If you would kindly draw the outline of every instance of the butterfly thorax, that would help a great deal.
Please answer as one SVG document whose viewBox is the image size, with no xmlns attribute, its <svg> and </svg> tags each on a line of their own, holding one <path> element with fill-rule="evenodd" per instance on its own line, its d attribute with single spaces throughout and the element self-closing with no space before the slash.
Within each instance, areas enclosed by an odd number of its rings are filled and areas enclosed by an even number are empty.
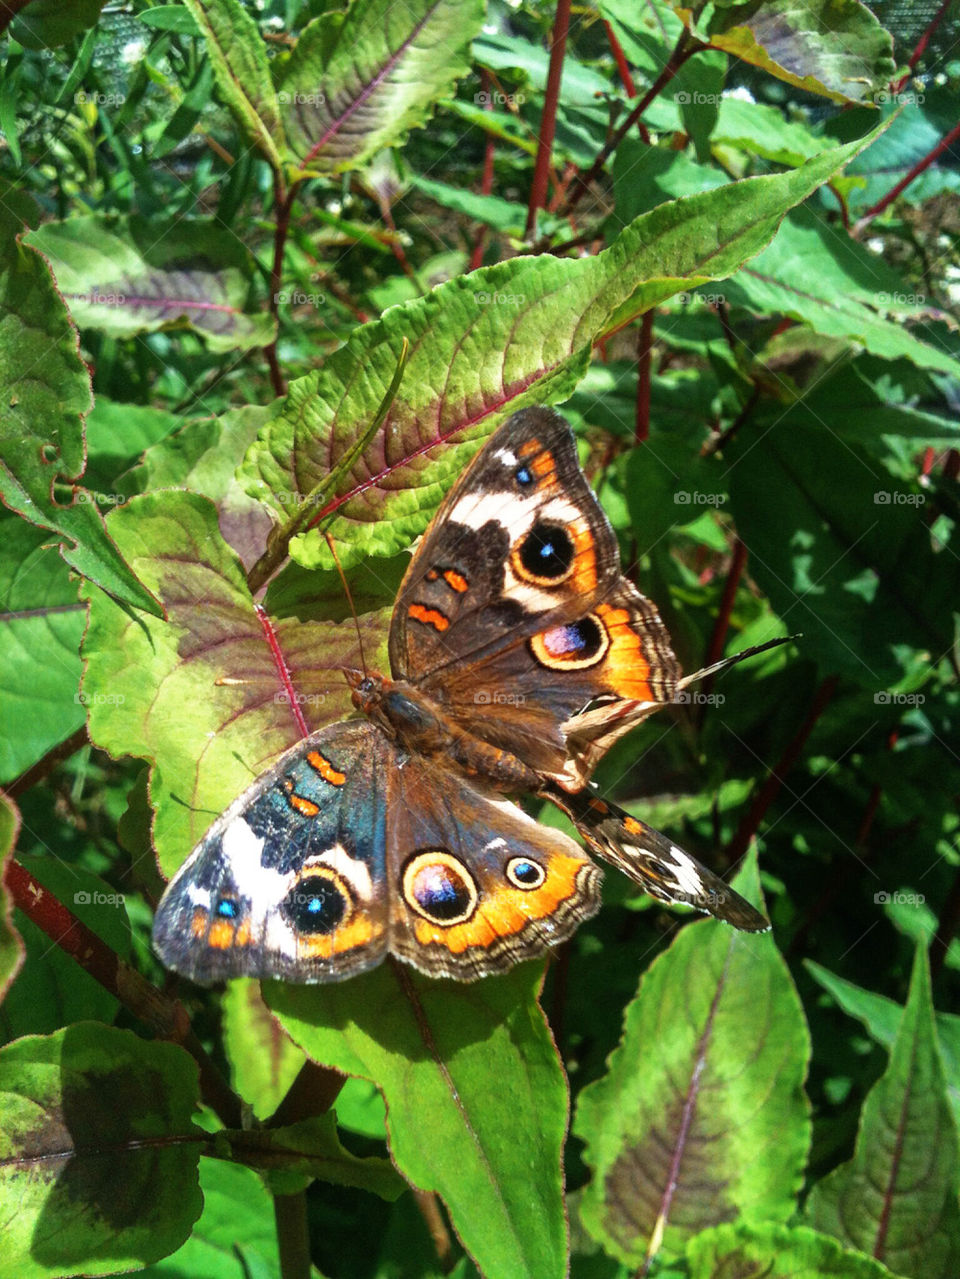
<svg viewBox="0 0 960 1279">
<path fill-rule="evenodd" d="M 534 790 L 541 782 L 540 775 L 515 755 L 479 738 L 456 723 L 441 705 L 408 681 L 391 679 L 375 674 L 364 676 L 353 685 L 352 702 L 409 753 L 427 757 L 441 754 L 446 762 L 455 761 L 466 775 L 481 777 L 497 789 L 505 792 Z"/>
</svg>

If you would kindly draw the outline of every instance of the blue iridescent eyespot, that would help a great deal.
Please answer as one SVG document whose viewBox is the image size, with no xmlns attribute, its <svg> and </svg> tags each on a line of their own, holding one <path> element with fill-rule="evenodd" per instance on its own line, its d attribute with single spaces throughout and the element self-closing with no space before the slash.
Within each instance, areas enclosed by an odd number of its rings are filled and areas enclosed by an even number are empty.
<svg viewBox="0 0 960 1279">
<path fill-rule="evenodd" d="M 529 890 L 539 888 L 543 883 L 546 877 L 546 872 L 542 866 L 527 858 L 517 857 L 510 860 L 507 864 L 505 873 L 511 884 L 520 889 Z"/>
<path fill-rule="evenodd" d="M 527 466 L 521 466 L 515 473 L 515 479 L 521 486 L 526 487 L 533 482 L 533 475 Z"/>
<path fill-rule="evenodd" d="M 235 900 L 228 898 L 222 898 L 217 902 L 215 913 L 218 917 L 228 919 L 235 919 L 239 914 L 239 908 L 238 904 Z"/>
</svg>

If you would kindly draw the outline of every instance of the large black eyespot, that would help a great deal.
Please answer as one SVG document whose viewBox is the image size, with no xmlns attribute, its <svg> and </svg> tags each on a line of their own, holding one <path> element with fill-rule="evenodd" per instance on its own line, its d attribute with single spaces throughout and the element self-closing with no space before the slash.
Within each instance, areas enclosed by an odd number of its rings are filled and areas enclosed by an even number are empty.
<svg viewBox="0 0 960 1279">
<path fill-rule="evenodd" d="M 518 555 L 520 564 L 530 577 L 555 581 L 564 578 L 570 570 L 574 556 L 574 545 L 567 531 L 560 525 L 538 522 L 532 529 L 520 547 Z"/>
<path fill-rule="evenodd" d="M 305 934 L 327 934 L 335 930 L 343 920 L 348 908 L 348 900 L 340 886 L 327 876 L 311 875 L 303 878 L 294 885 L 283 902 L 281 909 L 297 932 Z"/>
</svg>

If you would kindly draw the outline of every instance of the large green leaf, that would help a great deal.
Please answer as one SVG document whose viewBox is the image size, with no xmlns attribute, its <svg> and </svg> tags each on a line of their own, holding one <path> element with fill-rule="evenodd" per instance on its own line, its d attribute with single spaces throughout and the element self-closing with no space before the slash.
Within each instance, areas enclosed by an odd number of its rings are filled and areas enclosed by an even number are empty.
<svg viewBox="0 0 960 1279">
<path fill-rule="evenodd" d="M 429 107 L 469 70 L 469 42 L 481 29 L 484 8 L 482 0 L 414 0 L 399 6 L 392 0 L 353 0 L 345 12 L 326 12 L 305 27 L 277 81 L 277 97 L 290 152 L 302 168 L 311 172 L 337 172 L 360 165 L 381 149 L 397 142 L 410 127 L 425 123 Z"/>
<path fill-rule="evenodd" d="M 233 1086 L 259 1120 L 267 1119 L 280 1104 L 306 1060 L 302 1051 L 293 1043 L 263 1002 L 258 981 L 251 979 L 239 979 L 229 983 L 222 999 L 223 1045 L 230 1066 Z"/>
<path fill-rule="evenodd" d="M 52 48 L 68 43 L 86 28 L 94 26 L 98 21 L 106 0 L 75 0 L 67 6 L 58 0 L 32 0 L 16 14 L 10 26 L 9 36 L 26 48 L 35 50 Z"/>
<path fill-rule="evenodd" d="M 883 1265 L 859 1252 L 843 1248 L 834 1239 L 803 1226 L 788 1227 L 769 1224 L 753 1227 L 736 1224 L 725 1224 L 695 1235 L 688 1245 L 689 1279 L 837 1279 L 891 1279 L 891 1272 Z"/>
<path fill-rule="evenodd" d="M 85 622 L 83 609 L 77 598 L 77 586 L 55 548 L 49 546 L 50 534 L 11 516 L 0 518 L 0 782 L 15 779 L 83 724 L 86 713 L 78 698 L 81 669 L 79 647 Z"/>
<path fill-rule="evenodd" d="M 903 674 L 904 645 L 915 645 L 939 654 L 950 648 L 953 637 L 952 612 L 956 603 L 956 573 L 944 555 L 934 555 L 922 511 L 924 496 L 915 486 L 895 482 L 890 473 L 856 445 L 841 440 L 816 422 L 777 423 L 761 430 L 762 448 L 748 429 L 725 451 L 732 513 L 740 535 L 751 554 L 751 571 L 790 630 L 802 632 L 804 652 L 818 659 L 825 671 L 839 671 L 874 693 L 890 688 Z"/>
<path fill-rule="evenodd" d="M 48 1036 L 27 1037 L 0 1049 L 0 1193 L 6 1208 L 0 1244 L 0 1274 L 28 1279 L 77 1274 L 102 1275 L 138 1268 L 169 1253 L 182 1244 L 202 1207 L 195 1176 L 203 1135 L 190 1120 L 198 1099 L 196 1065 L 184 1050 L 172 1044 L 142 1041 L 130 1032 L 83 1021 Z"/>
<path fill-rule="evenodd" d="M 152 837 L 163 867 L 172 873 L 227 804 L 301 734 L 291 697 L 311 730 L 343 716 L 352 706 L 339 666 L 359 664 L 353 623 L 320 623 L 287 616 L 275 619 L 275 638 L 291 682 L 286 688 L 237 559 L 219 534 L 216 509 L 209 499 L 189 493 L 168 491 L 136 497 L 109 516 L 110 530 L 166 606 L 169 622 L 135 619 L 100 592 L 87 591 L 91 611 L 84 643 L 84 690 L 92 740 L 115 756 L 138 755 L 155 764 L 150 791 L 156 815 Z M 376 614 L 361 617 L 368 661 L 382 661 L 383 618 Z"/>
<path fill-rule="evenodd" d="M 811 1225 L 887 1264 L 895 1273 L 922 1279 L 953 1279 L 960 1270 L 960 1215 L 957 1204 L 960 1159 L 956 1127 L 947 1096 L 935 1031 L 926 948 L 917 948 L 909 996 L 887 1070 L 864 1102 L 854 1156 L 813 1187 L 806 1208 Z"/>
<path fill-rule="evenodd" d="M 0 399 L 5 409 L 0 431 L 0 501 L 32 523 L 57 535 L 65 562 L 120 599 L 156 614 L 160 607 L 131 572 L 107 534 L 101 516 L 92 502 L 59 505 L 53 486 L 78 481 L 84 469 L 83 419 L 91 405 L 89 373 L 79 355 L 78 335 L 57 292 L 46 263 L 36 251 L 21 244 L 22 225 L 6 200 L 0 220 Z"/>
<path fill-rule="evenodd" d="M 581 1205 L 584 1224 L 608 1251 L 634 1267 L 661 1248 L 676 1255 L 699 1229 L 737 1217 L 746 1222 L 785 1221 L 794 1213 L 810 1139 L 808 1108 L 802 1087 L 811 1048 L 803 1011 L 785 963 L 771 935 L 746 936 L 713 919 L 688 925 L 643 975 L 637 996 L 627 1011 L 622 1041 L 610 1059 L 608 1075 L 581 1092 L 574 1129 L 588 1145 L 584 1156 L 594 1173 Z M 736 885 L 750 900 L 760 900 L 756 861 L 752 857 Z"/>
<path fill-rule="evenodd" d="M 314 520 L 337 515 L 331 529 L 345 566 L 368 555 L 399 552 L 423 531 L 446 486 L 505 414 L 528 403 L 557 401 L 570 391 L 584 370 L 594 342 L 678 290 L 727 276 L 768 242 L 787 209 L 808 196 L 855 153 L 840 147 L 792 172 L 747 180 L 662 206 L 635 220 L 598 256 L 577 259 L 519 258 L 445 283 L 424 298 L 390 309 L 379 321 L 361 326 L 318 372 L 293 383 L 282 412 L 269 423 L 246 458 L 241 474 L 249 492 L 269 504 L 281 526 L 288 522 L 292 505 L 307 499 L 374 416 L 394 376 L 403 338 L 411 344 L 403 380 L 383 429 L 322 503 Z M 323 539 L 314 529 L 299 536 L 291 551 L 305 566 L 332 565 Z"/>
<path fill-rule="evenodd" d="M 239 0 L 185 0 L 186 6 L 203 34 L 221 96 L 233 111 L 250 139 L 278 174 L 282 170 L 281 152 L 284 148 L 283 127 L 265 45 L 254 20 Z"/>
<path fill-rule="evenodd" d="M 246 312 L 254 262 L 239 240 L 226 235 L 214 224 L 187 221 L 161 222 L 139 218 L 117 219 L 96 215 L 43 224 L 24 239 L 45 255 L 76 323 L 120 338 L 162 329 L 188 327 L 202 335 L 211 350 L 220 352 L 266 345 L 275 335 L 275 321 L 267 314 Z"/>
<path fill-rule="evenodd" d="M 845 103 L 869 101 L 873 93 L 887 86 L 896 70 L 891 37 L 867 6 L 856 0 L 771 0 L 750 0 L 746 3 L 713 4 L 698 0 L 692 5 L 683 0 L 670 0 L 689 30 L 701 39 L 797 87 Z"/>
<path fill-rule="evenodd" d="M 824 334 L 852 339 L 869 351 L 888 360 L 906 357 L 919 367 L 960 377 L 960 362 L 939 345 L 936 334 L 925 324 L 928 309 L 901 277 L 880 258 L 850 238 L 838 236 L 828 224 L 806 208 L 787 217 L 772 243 L 723 287 L 727 304 L 745 306 L 755 313 L 788 315 Z"/>
<path fill-rule="evenodd" d="M 421 1190 L 433 1190 L 443 1198 L 460 1239 L 487 1279 L 515 1279 L 519 1274 L 558 1279 L 566 1273 L 566 1227 L 562 1195 L 561 1151 L 566 1128 L 566 1091 L 561 1067 L 536 999 L 543 966 L 525 963 L 506 975 L 466 986 L 404 973 L 391 964 L 342 984 L 299 988 L 275 983 L 265 987 L 266 1000 L 301 1047 L 318 1062 L 374 1081 L 386 1097 L 391 1155 L 405 1177 Z"/>
</svg>

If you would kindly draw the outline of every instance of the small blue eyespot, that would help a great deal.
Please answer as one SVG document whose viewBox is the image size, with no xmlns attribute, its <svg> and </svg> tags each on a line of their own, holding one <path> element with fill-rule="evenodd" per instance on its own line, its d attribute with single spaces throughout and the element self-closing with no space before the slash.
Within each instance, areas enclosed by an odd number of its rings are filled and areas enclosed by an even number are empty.
<svg viewBox="0 0 960 1279">
<path fill-rule="evenodd" d="M 525 487 L 533 482 L 533 476 L 530 470 L 525 466 L 521 466 L 515 473 L 515 479 L 521 486 Z"/>
<path fill-rule="evenodd" d="M 507 878 L 515 887 L 524 889 L 537 888 L 542 885 L 546 877 L 544 868 L 534 861 L 523 858 L 512 858 L 506 868 Z"/>
<path fill-rule="evenodd" d="M 239 913 L 239 909 L 238 904 L 235 900 L 227 898 L 223 898 L 218 901 L 215 912 L 217 916 L 228 919 L 233 919 L 237 917 Z"/>
</svg>

